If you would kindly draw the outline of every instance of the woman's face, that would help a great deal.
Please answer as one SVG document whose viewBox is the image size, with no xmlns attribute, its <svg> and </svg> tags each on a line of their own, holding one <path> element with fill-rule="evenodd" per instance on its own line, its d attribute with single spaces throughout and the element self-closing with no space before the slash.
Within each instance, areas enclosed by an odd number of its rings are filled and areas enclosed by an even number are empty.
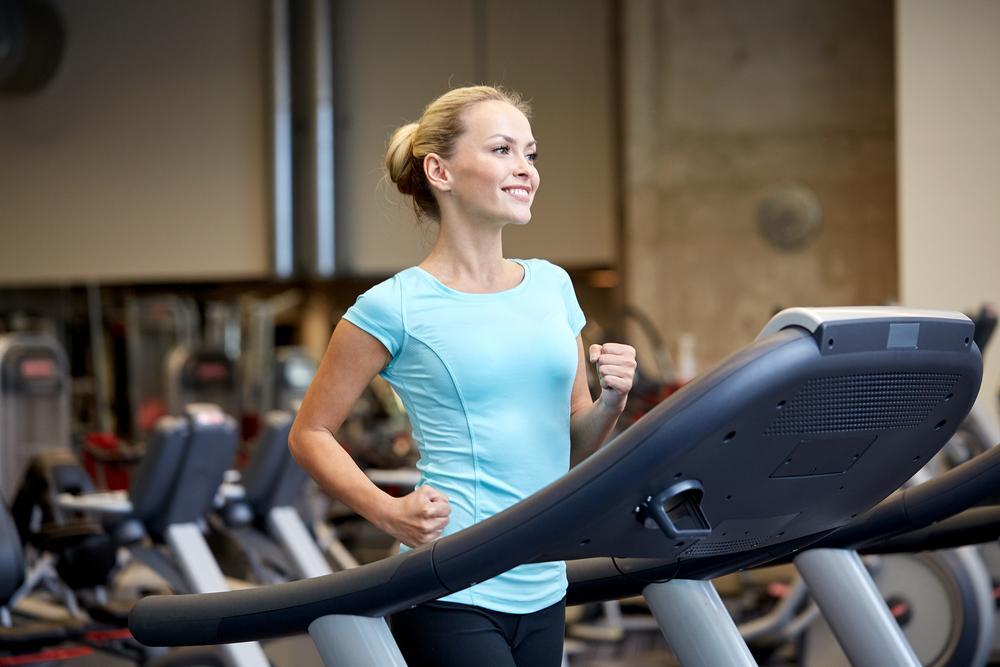
<svg viewBox="0 0 1000 667">
<path fill-rule="evenodd" d="M 452 178 L 450 196 L 461 213 L 472 218 L 490 222 L 525 224 L 531 219 L 530 208 L 540 181 L 535 164 L 536 146 L 529 122 L 523 113 L 508 103 L 497 101 L 477 103 L 463 114 L 464 131 L 457 140 L 454 153 L 447 162 Z"/>
</svg>

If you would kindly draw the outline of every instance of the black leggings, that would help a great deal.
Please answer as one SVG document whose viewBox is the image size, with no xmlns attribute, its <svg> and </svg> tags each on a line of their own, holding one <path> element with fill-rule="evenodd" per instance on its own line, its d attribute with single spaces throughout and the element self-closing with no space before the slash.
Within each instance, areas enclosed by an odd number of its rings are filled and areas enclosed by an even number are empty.
<svg viewBox="0 0 1000 667">
<path fill-rule="evenodd" d="M 408 665 L 412 667 L 430 666 L 441 667 L 527 667 L 557 667 L 561 664 L 565 618 L 565 599 L 553 605 L 530 614 L 516 614 L 499 612 L 468 605 L 444 602 L 428 603 L 399 613 L 391 617 L 392 632 Z"/>
</svg>

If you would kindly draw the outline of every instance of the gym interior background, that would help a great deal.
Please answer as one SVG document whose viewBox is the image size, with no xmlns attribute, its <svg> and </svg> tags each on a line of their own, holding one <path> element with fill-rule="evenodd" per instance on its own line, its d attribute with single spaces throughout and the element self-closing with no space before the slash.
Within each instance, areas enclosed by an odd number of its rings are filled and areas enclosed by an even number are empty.
<svg viewBox="0 0 1000 667">
<path fill-rule="evenodd" d="M 48 2 L 61 29 L 34 37 L 60 51 L 54 71 L 32 91 L 7 85 L 0 99 L 0 305 L 8 329 L 27 316 L 59 321 L 60 338 L 74 328 L 86 284 L 99 284 L 110 324 L 128 293 L 190 293 L 203 302 L 298 287 L 302 306 L 284 315 L 292 336 L 319 356 L 338 313 L 369 285 L 421 259 L 433 240 L 431 228 L 414 224 L 410 210 L 381 182 L 380 161 L 390 129 L 418 115 L 424 102 L 450 86 L 485 80 L 523 91 L 533 102 L 544 184 L 529 227 L 506 234 L 508 255 L 548 257 L 570 269 L 588 315 L 606 327 L 626 303 L 646 311 L 675 357 L 705 368 L 748 341 L 777 308 L 795 305 L 899 304 L 970 310 L 1000 294 L 1000 190 L 997 186 L 1000 48 L 992 37 L 1000 23 L 1000 4 L 986 0 L 957 3 L 781 0 L 688 2 L 660 0 L 441 1 L 218 2 Z M 983 386 L 1000 384 L 1000 359 L 991 356 Z M 17 51 L 8 51 L 2 72 L 16 70 Z"/>
<path fill-rule="evenodd" d="M 418 116 L 424 103 L 451 87 L 477 82 L 498 83 L 523 92 L 532 102 L 543 184 L 530 226 L 505 233 L 507 256 L 547 258 L 568 268 L 591 324 L 635 344 L 646 369 L 655 365 L 647 328 L 622 317 L 628 305 L 646 314 L 683 379 L 751 341 L 771 315 L 782 307 L 899 304 L 970 312 L 1000 300 L 1000 86 L 1000 3 L 993 0 L 505 0 L 212 0 L 0 0 L 0 331 L 45 330 L 70 351 L 77 430 L 85 432 L 107 423 L 125 437 L 132 431 L 125 358 L 126 305 L 137 296 L 178 295 L 194 299 L 207 323 L 214 306 L 285 294 L 274 342 L 302 345 L 318 360 L 340 315 L 363 290 L 421 259 L 433 242 L 433 228 L 414 223 L 411 209 L 380 179 L 385 143 L 393 128 Z M 980 402 L 997 415 L 1000 354 L 988 354 Z M 10 22 L 12 8 L 33 7 L 35 21 Z"/>
</svg>

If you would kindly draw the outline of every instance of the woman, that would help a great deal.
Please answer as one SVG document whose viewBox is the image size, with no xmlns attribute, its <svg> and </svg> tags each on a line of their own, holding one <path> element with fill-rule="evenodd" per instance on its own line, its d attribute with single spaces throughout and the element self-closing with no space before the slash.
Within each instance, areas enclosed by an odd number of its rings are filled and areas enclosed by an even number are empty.
<svg viewBox="0 0 1000 667">
<path fill-rule="evenodd" d="M 589 393 L 580 331 L 585 321 L 566 271 L 543 260 L 509 260 L 502 253 L 502 228 L 527 224 L 539 181 L 536 145 L 527 116 L 528 108 L 516 94 L 478 85 L 449 91 L 430 104 L 418 122 L 399 128 L 391 138 L 386 158 L 388 175 L 402 193 L 412 197 L 417 214 L 439 223 L 437 240 L 426 260 L 363 293 L 336 327 L 319 370 L 303 402 L 289 441 L 295 458 L 324 489 L 409 548 L 421 546 L 492 516 L 555 480 L 568 470 L 570 445 L 581 451 L 593 451 L 608 437 L 624 407 L 635 369 L 635 350 L 614 343 L 590 346 L 589 357 L 601 379 L 602 394 L 595 403 Z M 410 665 L 558 665 L 561 657 L 566 583 L 564 563 L 527 564 L 460 592 L 393 616 L 391 629 Z M 402 499 L 391 497 L 373 485 L 332 436 L 376 373 L 390 381 L 404 402 L 420 453 L 421 484 Z"/>
</svg>

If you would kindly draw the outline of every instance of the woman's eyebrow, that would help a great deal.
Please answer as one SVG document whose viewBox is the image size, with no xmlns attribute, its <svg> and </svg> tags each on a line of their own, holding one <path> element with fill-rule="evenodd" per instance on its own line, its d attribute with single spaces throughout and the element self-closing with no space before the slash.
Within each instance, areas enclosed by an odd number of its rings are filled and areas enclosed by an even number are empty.
<svg viewBox="0 0 1000 667">
<path fill-rule="evenodd" d="M 519 143 L 516 140 L 509 136 L 501 134 L 497 134 L 487 138 L 487 141 L 491 140 L 495 138 L 500 138 L 504 140 L 509 143 L 515 144 Z M 533 140 L 526 144 L 526 148 L 531 146 L 536 145 L 537 141 Z"/>
</svg>

